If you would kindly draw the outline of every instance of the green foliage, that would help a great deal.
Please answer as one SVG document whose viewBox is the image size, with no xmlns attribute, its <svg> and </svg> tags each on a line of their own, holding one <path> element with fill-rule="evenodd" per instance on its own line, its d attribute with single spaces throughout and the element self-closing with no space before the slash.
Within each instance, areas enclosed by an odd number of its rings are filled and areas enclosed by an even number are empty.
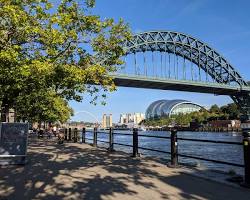
<svg viewBox="0 0 250 200">
<path fill-rule="evenodd" d="M 218 105 L 215 104 L 211 106 L 210 111 L 212 113 L 220 113 L 220 109 Z"/>
<path fill-rule="evenodd" d="M 63 105 L 69 107 L 62 102 L 70 100 L 82 101 L 83 97 L 82 94 L 87 92 L 91 94 L 93 98 L 92 102 L 95 103 L 98 97 L 105 97 L 105 92 L 115 90 L 114 84 L 111 78 L 108 76 L 109 72 L 114 72 L 121 63 L 120 57 L 125 54 L 121 44 L 131 36 L 128 26 L 121 20 L 116 24 L 113 19 L 108 19 L 102 20 L 99 16 L 90 14 L 90 10 L 95 4 L 95 0 L 85 0 L 85 4 L 76 0 L 62 0 L 59 5 L 54 6 L 51 0 L 0 0 L 0 101 L 2 105 L 15 108 L 23 118 L 40 118 L 41 116 L 40 112 L 45 112 L 46 104 L 39 106 L 37 103 L 31 104 L 35 97 L 42 99 L 42 102 L 49 102 L 56 101 L 60 102 L 59 107 Z M 52 113 L 46 113 L 42 118 L 55 120 L 56 116 L 52 117 Z M 88 85 L 90 82 L 95 85 Z M 57 118 L 61 118 L 58 113 Z M 23 108 L 27 108 L 26 112 Z M 52 108 L 50 112 L 54 112 Z"/>
<path fill-rule="evenodd" d="M 227 106 L 222 106 L 221 108 L 221 112 L 226 115 L 228 119 L 239 119 L 241 114 L 241 113 L 236 104 L 234 103 L 230 103 L 232 104 L 228 104 Z"/>
<path fill-rule="evenodd" d="M 33 94 L 27 94 L 30 96 L 22 98 L 22 96 L 19 97 L 17 103 L 16 101 L 17 109 L 17 119 L 19 120 L 23 120 L 23 118 L 32 122 L 49 121 L 54 123 L 55 122 L 59 121 L 63 123 L 67 121 L 73 113 L 73 111 L 68 105 L 67 101 L 58 96 L 52 91 L 47 90 L 45 91 L 39 91 Z"/>
</svg>

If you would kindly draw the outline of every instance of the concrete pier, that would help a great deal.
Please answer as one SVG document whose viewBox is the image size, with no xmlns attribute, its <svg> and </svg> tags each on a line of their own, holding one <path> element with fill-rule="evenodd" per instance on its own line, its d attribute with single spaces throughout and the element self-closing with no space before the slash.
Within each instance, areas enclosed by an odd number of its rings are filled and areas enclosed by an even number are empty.
<svg viewBox="0 0 250 200">
<path fill-rule="evenodd" d="M 29 144 L 28 157 L 28 163 L 24 166 L 2 166 L 0 169 L 0 200 L 38 199 L 55 200 L 59 199 L 68 200 L 78 199 L 95 200 L 132 200 L 177 199 L 175 200 L 188 199 L 202 200 L 200 199 L 223 200 L 250 200 L 250 189 L 233 187 L 215 182 L 207 180 L 183 173 L 181 169 L 172 169 L 152 158 L 134 158 L 125 153 L 117 152 L 110 153 L 104 149 L 96 148 L 86 144 L 70 143 L 59 145 L 54 141 L 34 141 Z"/>
</svg>

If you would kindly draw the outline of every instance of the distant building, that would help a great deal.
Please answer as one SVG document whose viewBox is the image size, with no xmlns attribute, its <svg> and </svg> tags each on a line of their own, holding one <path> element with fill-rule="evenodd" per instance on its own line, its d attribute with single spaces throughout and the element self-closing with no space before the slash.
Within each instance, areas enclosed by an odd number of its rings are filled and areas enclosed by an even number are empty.
<svg viewBox="0 0 250 200">
<path fill-rule="evenodd" d="M 1 118 L 2 118 L 2 117 L 6 119 L 6 122 L 12 123 L 16 121 L 16 119 L 14 118 L 16 118 L 14 109 L 9 109 L 9 111 L 5 114 L 0 114 Z M 1 116 L 2 115 L 4 116 Z"/>
<path fill-rule="evenodd" d="M 102 128 L 108 128 L 112 127 L 112 122 L 113 124 L 112 119 L 112 114 L 108 115 L 106 114 L 104 114 L 102 120 Z"/>
<path fill-rule="evenodd" d="M 239 128 L 241 127 L 241 123 L 240 120 L 213 120 L 215 121 L 210 121 L 208 124 L 209 127 L 218 128 Z"/>
<path fill-rule="evenodd" d="M 121 114 L 120 117 L 120 124 L 133 124 L 137 125 L 138 124 L 143 120 L 145 119 L 145 114 L 141 113 L 127 113 L 125 114 Z"/>
<path fill-rule="evenodd" d="M 10 109 L 9 111 L 8 122 L 12 123 L 15 122 L 15 113 L 14 109 Z"/>
<path fill-rule="evenodd" d="M 129 120 L 128 119 L 127 114 L 121 114 L 120 117 L 120 123 L 123 124 L 127 124 Z"/>
<path fill-rule="evenodd" d="M 203 108 L 203 107 L 197 104 L 193 103 L 189 101 L 183 100 L 159 100 L 150 104 L 146 111 L 146 119 L 158 118 L 164 116 L 169 116 L 178 114 L 182 113 L 184 114 L 193 112 L 198 111 Z"/>
<path fill-rule="evenodd" d="M 145 119 L 145 114 L 143 113 L 134 113 L 134 124 L 139 124 L 141 121 Z"/>
</svg>

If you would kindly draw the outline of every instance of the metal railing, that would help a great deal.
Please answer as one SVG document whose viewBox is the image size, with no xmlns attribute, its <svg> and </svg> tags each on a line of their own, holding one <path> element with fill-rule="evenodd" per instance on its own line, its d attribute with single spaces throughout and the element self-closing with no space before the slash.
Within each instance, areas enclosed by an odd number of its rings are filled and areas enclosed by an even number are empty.
<svg viewBox="0 0 250 200">
<path fill-rule="evenodd" d="M 182 141 L 201 142 L 208 143 L 223 144 L 242 145 L 242 143 L 238 142 L 224 141 L 208 140 L 200 139 L 180 138 L 178 137 L 174 138 L 163 136 L 156 136 L 152 135 L 138 134 L 135 130 L 134 129 L 133 134 L 125 133 L 113 132 L 113 135 L 129 136 L 132 137 L 133 135 L 133 145 L 125 144 L 123 143 L 113 142 L 113 145 L 118 145 L 123 146 L 130 147 L 134 148 L 133 153 L 134 156 L 138 155 L 138 151 L 139 149 L 156 152 L 163 153 L 171 154 L 172 160 L 176 157 L 183 157 L 188 158 L 200 160 L 222 164 L 240 167 L 244 167 L 244 165 L 242 164 L 234 163 L 218 160 L 206 158 L 178 153 L 178 149 L 177 148 L 178 144 L 177 141 Z M 172 151 L 164 151 L 156 149 L 149 148 L 138 146 L 138 139 L 136 139 L 140 137 L 155 138 L 160 139 L 164 139 L 171 140 L 171 143 L 175 145 L 171 145 L 171 147 Z M 89 131 L 87 132 L 91 133 L 95 133 L 93 138 L 87 138 L 85 139 L 92 140 L 93 140 L 93 145 L 97 147 L 97 142 L 110 143 L 109 141 L 101 140 L 97 138 L 97 133 L 108 134 L 110 134 L 108 132 L 94 131 L 93 132 Z M 178 165 L 178 158 L 177 158 L 175 162 L 171 161 L 172 165 Z M 176 152 L 174 157 L 173 155 L 172 156 L 174 150 Z M 134 134 L 137 134 L 135 137 Z"/>
<path fill-rule="evenodd" d="M 178 157 L 188 158 L 210 162 L 227 165 L 231 166 L 240 167 L 245 169 L 245 181 L 250 171 L 250 165 L 246 164 L 246 159 L 245 160 L 245 164 L 234 163 L 225 161 L 191 155 L 180 153 L 178 153 L 178 141 L 184 141 L 204 143 L 224 144 L 231 145 L 236 145 L 241 146 L 244 150 L 244 158 L 246 158 L 245 148 L 246 148 L 245 143 L 241 142 L 223 141 L 214 140 L 196 139 L 177 137 L 177 130 L 175 129 L 171 130 L 171 137 L 163 136 L 148 135 L 142 134 L 138 134 L 138 129 L 133 128 L 133 134 L 128 133 L 114 132 L 111 127 L 108 132 L 103 131 L 99 131 L 95 127 L 93 131 L 88 131 L 84 128 L 80 131 L 82 132 L 81 139 L 82 143 L 86 143 L 86 140 L 92 140 L 92 145 L 96 147 L 98 142 L 104 143 L 108 144 L 108 151 L 114 151 L 114 145 L 117 145 L 127 147 L 132 147 L 132 156 L 136 158 L 139 154 L 139 149 L 144 150 L 161 153 L 169 154 L 171 157 L 171 161 L 169 166 L 174 167 L 178 167 Z M 144 147 L 138 145 L 139 138 L 143 137 L 150 138 L 155 138 L 162 139 L 170 141 L 170 150 L 166 151 Z M 73 138 L 71 129 L 65 129 L 65 140 L 73 140 L 75 143 L 80 138 L 76 135 L 80 132 L 75 128 L 73 132 Z M 125 143 L 114 142 L 114 135 L 116 135 L 132 137 L 132 144 L 123 144 Z M 106 134 L 109 136 L 108 140 L 104 140 L 98 139 L 98 134 Z M 93 138 L 86 137 L 86 133 L 93 133 Z"/>
</svg>

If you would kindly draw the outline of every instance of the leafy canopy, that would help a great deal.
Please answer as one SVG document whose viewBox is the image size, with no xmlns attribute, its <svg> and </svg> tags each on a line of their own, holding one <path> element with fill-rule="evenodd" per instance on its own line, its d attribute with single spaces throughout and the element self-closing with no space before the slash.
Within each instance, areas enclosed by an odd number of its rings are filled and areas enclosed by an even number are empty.
<svg viewBox="0 0 250 200">
<path fill-rule="evenodd" d="M 95 4 L 95 0 L 76 1 L 78 0 L 62 0 L 54 6 L 50 0 L 0 0 L 0 100 L 2 106 L 13 107 L 19 112 L 20 117 L 28 119 L 33 115 L 32 119 L 39 118 L 40 114 L 36 109 L 40 107 L 36 103 L 32 104 L 35 97 L 39 97 L 39 101 L 45 102 L 50 98 L 63 102 L 61 105 L 68 106 L 66 101 L 72 100 L 81 101 L 83 98 L 83 93 L 87 93 L 91 94 L 95 103 L 99 96 L 104 97 L 107 91 L 112 91 L 116 88 L 108 73 L 116 71 L 117 67 L 122 64 L 120 57 L 125 53 L 122 47 L 122 43 L 131 37 L 128 27 L 121 19 L 116 23 L 111 19 L 102 20 L 100 16 L 91 14 L 91 9 Z M 57 118 L 51 114 L 44 118 L 53 119 Z M 46 103 L 42 106 L 46 107 Z"/>
</svg>

